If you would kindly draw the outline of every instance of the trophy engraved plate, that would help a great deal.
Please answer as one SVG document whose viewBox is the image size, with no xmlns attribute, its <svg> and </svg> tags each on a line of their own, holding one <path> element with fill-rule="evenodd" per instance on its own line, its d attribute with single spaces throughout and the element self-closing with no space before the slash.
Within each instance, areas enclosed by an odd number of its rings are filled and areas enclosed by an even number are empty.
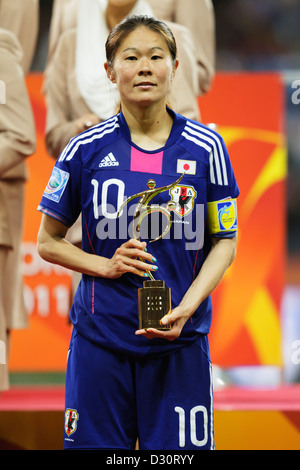
<svg viewBox="0 0 300 470">
<path fill-rule="evenodd" d="M 143 282 L 143 287 L 138 289 L 139 325 L 139 329 L 144 329 L 153 328 L 161 330 L 168 330 L 172 328 L 172 325 L 161 325 L 160 320 L 171 311 L 171 289 L 165 286 L 164 280 L 156 280 L 151 271 L 146 271 L 150 279 Z M 141 224 L 144 218 L 153 212 L 161 212 L 167 219 L 167 223 L 163 232 L 149 243 L 151 243 L 164 237 L 170 229 L 172 223 L 171 216 L 171 211 L 175 208 L 175 203 L 171 201 L 165 206 L 149 205 L 150 200 L 158 194 L 172 189 L 180 182 L 184 175 L 184 172 L 176 181 L 169 185 L 160 188 L 156 188 L 156 182 L 152 179 L 148 180 L 147 185 L 149 189 L 136 194 L 126 199 L 118 211 L 118 216 L 129 201 L 135 198 L 139 197 L 140 199 L 135 210 L 133 217 L 133 235 L 135 239 L 140 240 L 140 234 Z"/>
<path fill-rule="evenodd" d="M 160 321 L 162 317 L 169 313 L 171 309 L 171 289 L 165 286 L 165 282 L 158 280 L 143 281 L 143 288 L 138 288 L 139 317 L 139 328 L 142 329 L 152 328 L 159 329 L 171 329 L 171 325 L 161 325 Z"/>
</svg>

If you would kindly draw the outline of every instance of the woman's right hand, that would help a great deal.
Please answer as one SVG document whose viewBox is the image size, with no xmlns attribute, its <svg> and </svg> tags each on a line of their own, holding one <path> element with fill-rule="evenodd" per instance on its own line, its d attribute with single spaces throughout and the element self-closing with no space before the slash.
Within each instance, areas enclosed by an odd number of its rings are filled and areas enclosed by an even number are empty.
<svg viewBox="0 0 300 470">
<path fill-rule="evenodd" d="M 64 266 L 68 269 L 82 273 L 94 277 L 103 277 L 113 279 L 117 279 L 127 272 L 135 274 L 144 277 L 148 276 L 148 271 L 156 271 L 158 267 L 153 264 L 156 260 L 146 249 L 146 243 L 133 239 L 129 240 L 117 248 L 112 258 L 108 258 L 85 252 L 80 248 L 68 242 L 65 238 L 68 228 L 59 221 L 45 214 L 43 214 L 38 236 L 37 245 L 39 255 L 46 261 Z"/>
<path fill-rule="evenodd" d="M 116 279 L 120 277 L 125 273 L 129 272 L 144 277 L 148 277 L 147 271 L 155 271 L 158 269 L 156 265 L 148 263 L 155 263 L 156 259 L 151 254 L 146 251 L 146 243 L 134 239 L 130 239 L 119 247 L 115 252 L 112 258 L 108 260 L 106 264 L 107 274 L 105 277 Z"/>
</svg>

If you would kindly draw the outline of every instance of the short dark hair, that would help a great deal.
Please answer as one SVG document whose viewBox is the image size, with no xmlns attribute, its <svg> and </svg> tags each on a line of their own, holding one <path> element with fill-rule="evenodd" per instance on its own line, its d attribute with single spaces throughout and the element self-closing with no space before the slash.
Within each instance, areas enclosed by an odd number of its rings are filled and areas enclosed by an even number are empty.
<svg viewBox="0 0 300 470">
<path fill-rule="evenodd" d="M 117 25 L 113 28 L 108 37 L 105 45 L 107 62 L 109 66 L 113 65 L 116 52 L 121 43 L 128 35 L 130 33 L 140 26 L 144 26 L 162 35 L 166 42 L 173 61 L 175 63 L 177 56 L 177 48 L 176 41 L 172 32 L 168 26 L 164 22 L 153 17 L 140 15 L 142 16 L 133 16 L 125 18 Z"/>
</svg>

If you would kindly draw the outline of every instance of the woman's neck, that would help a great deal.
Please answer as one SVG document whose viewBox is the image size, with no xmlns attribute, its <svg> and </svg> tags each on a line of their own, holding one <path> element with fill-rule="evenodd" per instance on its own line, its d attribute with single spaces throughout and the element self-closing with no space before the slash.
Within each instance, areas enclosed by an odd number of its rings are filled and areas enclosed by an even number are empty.
<svg viewBox="0 0 300 470">
<path fill-rule="evenodd" d="M 165 106 L 159 109 L 155 107 L 147 108 L 140 108 L 132 110 L 132 109 L 122 106 L 122 111 L 130 131 L 132 142 L 145 150 L 149 150 L 152 151 L 164 147 L 169 137 L 173 124 L 173 120 L 171 116 L 168 112 Z"/>
<path fill-rule="evenodd" d="M 130 4 L 123 7 L 118 6 L 114 6 L 108 3 L 106 10 L 106 22 L 109 29 L 110 30 L 111 30 L 122 20 L 130 13 L 136 3 L 136 1 L 132 1 Z"/>
</svg>

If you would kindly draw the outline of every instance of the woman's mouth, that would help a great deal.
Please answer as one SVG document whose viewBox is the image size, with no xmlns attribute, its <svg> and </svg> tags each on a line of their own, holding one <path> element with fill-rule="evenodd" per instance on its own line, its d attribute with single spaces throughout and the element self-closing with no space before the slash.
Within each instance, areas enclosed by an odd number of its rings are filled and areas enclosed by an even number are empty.
<svg viewBox="0 0 300 470">
<path fill-rule="evenodd" d="M 134 85 L 136 87 L 143 89 L 149 89 L 157 85 L 154 84 L 154 83 L 146 81 L 142 81 L 144 82 L 140 82 Z"/>
</svg>

